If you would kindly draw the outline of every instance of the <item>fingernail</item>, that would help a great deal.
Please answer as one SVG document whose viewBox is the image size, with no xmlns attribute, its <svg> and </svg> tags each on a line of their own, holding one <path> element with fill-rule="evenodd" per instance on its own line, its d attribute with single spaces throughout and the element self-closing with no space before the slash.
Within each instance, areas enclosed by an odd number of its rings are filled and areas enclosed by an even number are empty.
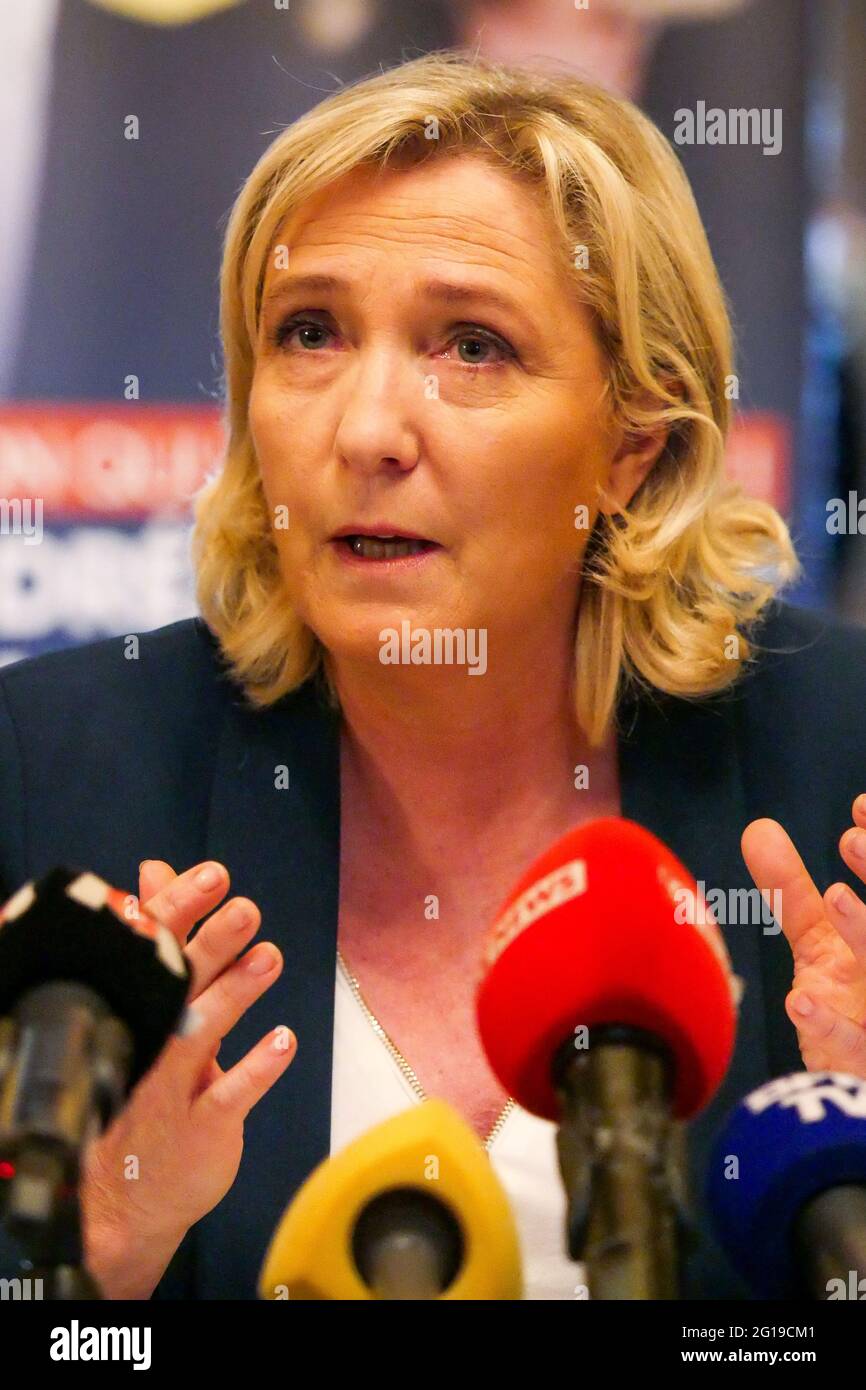
<svg viewBox="0 0 866 1390">
<path fill-rule="evenodd" d="M 273 952 L 259 952 L 250 954 L 247 961 L 247 968 L 249 972 L 254 975 L 262 975 L 272 970 L 278 961 Z"/>
<path fill-rule="evenodd" d="M 152 862 L 150 859 L 145 859 L 139 862 L 139 876 L 143 870 L 145 866 Z"/>
<path fill-rule="evenodd" d="M 812 999 L 806 994 L 802 992 L 796 992 L 791 999 L 791 1005 L 795 1012 L 805 1016 L 810 1015 L 813 1011 L 814 1005 Z"/>
<path fill-rule="evenodd" d="M 842 915 L 850 915 L 853 913 L 856 901 L 853 893 L 846 888 L 842 888 L 831 900 L 833 907 Z"/>
<path fill-rule="evenodd" d="M 187 1005 L 182 1014 L 176 1031 L 179 1037 L 188 1037 L 197 1032 L 204 1022 L 204 1015 L 192 1005 Z"/>
<path fill-rule="evenodd" d="M 234 904 L 228 914 L 228 922 L 230 927 L 235 930 L 241 930 L 248 926 L 253 920 L 253 912 L 249 905 L 243 904 Z"/>
<path fill-rule="evenodd" d="M 209 864 L 200 869 L 195 878 L 196 886 L 204 890 L 209 890 L 215 888 L 219 883 L 222 876 L 220 868 L 215 864 Z"/>
<path fill-rule="evenodd" d="M 866 860 L 866 832 L 861 830 L 857 830 L 850 835 L 847 842 L 847 846 L 851 854 L 857 858 Z"/>
</svg>

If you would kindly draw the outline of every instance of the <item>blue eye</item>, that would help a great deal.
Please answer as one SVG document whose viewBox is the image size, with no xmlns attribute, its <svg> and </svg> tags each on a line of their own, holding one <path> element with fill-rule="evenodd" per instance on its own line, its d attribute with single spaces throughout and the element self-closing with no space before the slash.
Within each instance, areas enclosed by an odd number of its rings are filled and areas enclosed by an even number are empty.
<svg viewBox="0 0 866 1390">
<path fill-rule="evenodd" d="M 483 353 L 487 353 L 491 344 L 484 341 L 484 338 L 477 338 L 473 335 L 467 334 L 465 338 L 460 338 L 457 350 L 460 354 L 461 359 L 475 363 L 478 359 L 477 354 L 479 349 Z M 466 347 L 473 349 L 471 356 L 467 356 Z"/>
<path fill-rule="evenodd" d="M 502 363 L 517 356 L 509 342 L 485 328 L 478 328 L 471 324 L 463 325 L 457 324 L 445 350 L 456 344 L 460 361 L 468 367 L 498 367 Z M 275 347 L 295 346 L 310 354 L 327 346 L 333 330 L 315 318 L 311 318 L 305 314 L 293 314 L 280 323 L 271 338 Z"/>
<path fill-rule="evenodd" d="M 278 347 L 284 347 L 292 333 L 299 329 L 312 329 L 324 334 L 329 331 L 324 325 L 315 320 L 301 316 L 293 316 L 283 321 L 278 327 L 274 335 L 274 344 Z"/>
<path fill-rule="evenodd" d="M 452 341 L 462 343 L 474 341 L 499 352 L 505 360 L 515 357 L 514 349 L 504 340 L 486 330 L 474 328 L 470 326 L 463 329 Z M 484 361 L 480 362 L 467 361 L 461 358 L 470 366 L 490 366 L 501 365 L 501 363 Z"/>
</svg>

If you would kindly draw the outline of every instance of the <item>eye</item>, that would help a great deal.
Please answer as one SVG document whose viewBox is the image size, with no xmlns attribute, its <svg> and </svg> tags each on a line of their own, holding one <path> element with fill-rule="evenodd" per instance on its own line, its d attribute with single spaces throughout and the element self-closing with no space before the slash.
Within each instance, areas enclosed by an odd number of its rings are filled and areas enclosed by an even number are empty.
<svg viewBox="0 0 866 1390">
<path fill-rule="evenodd" d="M 516 358 L 516 351 L 506 340 L 480 326 L 469 324 L 460 324 L 455 326 L 458 331 L 451 342 L 459 344 L 471 343 L 488 351 L 492 350 L 500 355 L 499 361 L 491 361 L 487 358 L 481 359 L 474 357 L 460 359 L 466 366 L 488 366 L 493 367 L 502 365 L 504 361 Z"/>
<path fill-rule="evenodd" d="M 321 345 L 321 337 L 316 341 L 317 335 L 325 335 L 330 332 L 326 325 L 306 315 L 296 314 L 285 319 L 279 324 L 273 336 L 274 345 L 278 348 L 283 348 L 287 346 L 291 337 L 296 331 L 301 330 L 307 335 L 305 339 L 298 339 L 304 351 L 313 351 Z M 308 339 L 311 334 L 313 338 L 313 343 Z"/>
</svg>

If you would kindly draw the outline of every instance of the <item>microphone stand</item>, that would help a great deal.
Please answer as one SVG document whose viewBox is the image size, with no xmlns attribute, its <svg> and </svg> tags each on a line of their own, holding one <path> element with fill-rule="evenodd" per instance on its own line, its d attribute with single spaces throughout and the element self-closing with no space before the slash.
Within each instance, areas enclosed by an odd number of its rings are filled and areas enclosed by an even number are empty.
<svg viewBox="0 0 866 1390">
<path fill-rule="evenodd" d="M 103 1131 L 123 1103 L 132 1053 L 132 1037 L 128 1028 L 109 1012 L 98 995 L 84 986 L 67 981 L 41 985 L 25 994 L 13 1017 L 0 1018 L 0 1219 L 20 1251 L 20 1277 L 43 1283 L 42 1297 L 54 1300 L 102 1298 L 101 1290 L 84 1266 L 79 1191 L 81 1157 L 88 1142 Z"/>
<path fill-rule="evenodd" d="M 444 1204 L 425 1193 L 411 1188 L 397 1188 L 382 1194 L 367 1204 L 355 1225 L 352 1240 L 353 1257 L 361 1276 L 380 1300 L 437 1300 L 457 1276 L 464 1257 L 464 1242 L 457 1219 Z"/>
<path fill-rule="evenodd" d="M 570 1258 L 587 1265 L 590 1298 L 604 1300 L 652 1300 L 677 1298 L 681 1246 L 686 1227 L 684 1195 L 683 1127 L 672 1122 L 670 1111 L 674 1067 L 667 1047 L 654 1035 L 630 1026 L 606 1025 L 591 1028 L 589 1046 L 580 1050 L 569 1037 L 554 1059 L 553 1078 L 563 1111 L 557 1136 L 558 1159 L 568 1198 L 567 1243 Z"/>
<path fill-rule="evenodd" d="M 794 1237 L 804 1281 L 812 1298 L 826 1301 L 830 1282 L 841 1282 L 846 1291 L 846 1296 L 860 1300 L 866 1268 L 866 1190 L 862 1185 L 851 1183 L 833 1187 L 813 1197 L 804 1207 L 795 1226 Z"/>
</svg>

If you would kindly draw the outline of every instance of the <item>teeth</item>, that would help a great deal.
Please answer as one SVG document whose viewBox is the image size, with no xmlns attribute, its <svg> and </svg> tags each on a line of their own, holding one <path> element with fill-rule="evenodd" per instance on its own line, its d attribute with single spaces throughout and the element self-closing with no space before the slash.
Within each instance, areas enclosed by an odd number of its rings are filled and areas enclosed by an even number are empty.
<svg viewBox="0 0 866 1390">
<path fill-rule="evenodd" d="M 389 539 L 360 536 L 346 537 L 354 553 L 365 558 L 397 558 L 419 553 L 426 548 L 426 542 L 417 540 Z"/>
</svg>

